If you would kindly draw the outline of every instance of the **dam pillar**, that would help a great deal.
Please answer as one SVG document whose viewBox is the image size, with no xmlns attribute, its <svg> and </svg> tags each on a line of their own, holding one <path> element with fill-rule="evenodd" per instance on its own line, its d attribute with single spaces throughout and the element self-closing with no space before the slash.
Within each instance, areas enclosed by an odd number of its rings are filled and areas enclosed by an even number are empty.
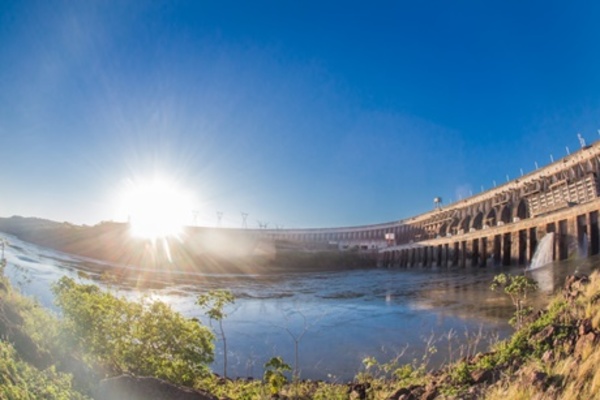
<svg viewBox="0 0 600 400">
<path fill-rule="evenodd" d="M 567 259 L 569 254 L 569 232 L 575 233 L 576 231 L 575 227 L 576 223 L 576 218 L 571 219 L 571 224 L 568 223 L 568 220 L 560 220 L 558 223 L 558 238 L 557 242 L 558 250 L 558 259 L 563 260 Z M 568 226 L 571 225 L 571 230 Z"/>
<path fill-rule="evenodd" d="M 537 231 L 537 227 L 533 227 L 529 229 L 529 236 L 527 253 L 528 255 L 528 262 L 529 264 L 532 260 L 536 250 L 538 241 Z"/>
<path fill-rule="evenodd" d="M 510 261 L 509 265 L 519 265 L 520 251 L 520 232 L 518 231 L 512 231 L 510 235 L 511 244 L 510 253 Z"/>
<path fill-rule="evenodd" d="M 581 215 L 578 215 L 576 219 L 576 234 L 578 251 L 578 255 L 584 257 L 591 255 L 591 239 L 590 214 L 585 214 Z"/>
<path fill-rule="evenodd" d="M 435 248 L 437 248 L 433 246 L 429 246 L 428 249 L 428 266 L 432 267 L 435 266 L 436 263 L 435 258 Z"/>
<path fill-rule="evenodd" d="M 555 233 L 555 238 L 553 248 L 553 255 L 552 259 L 554 262 L 557 258 L 558 250 L 558 244 L 559 240 L 557 240 L 556 227 L 555 223 L 550 223 L 546 225 L 546 229 L 545 234 L 547 234 L 553 232 Z"/>
<path fill-rule="evenodd" d="M 503 266 L 507 266 L 511 265 L 511 250 L 512 246 L 511 237 L 511 233 L 505 233 L 502 238 L 502 264 Z"/>
<path fill-rule="evenodd" d="M 433 246 L 428 246 L 428 266 L 431 267 L 435 266 L 435 247 Z"/>
<path fill-rule="evenodd" d="M 441 265 L 443 268 L 447 268 L 448 267 L 448 263 L 449 247 L 448 243 L 447 243 L 443 245 L 442 254 L 442 261 Z"/>
<path fill-rule="evenodd" d="M 590 228 L 590 255 L 597 255 L 600 251 L 600 242 L 599 244 L 600 235 L 598 223 L 598 211 L 594 211 L 589 214 Z"/>
<path fill-rule="evenodd" d="M 488 264 L 488 252 L 487 248 L 488 246 L 487 241 L 489 240 L 485 237 L 481 237 L 481 248 L 480 252 L 481 256 L 481 260 L 480 264 L 483 268 L 484 267 Z"/>
<path fill-rule="evenodd" d="M 493 265 L 496 266 L 500 265 L 502 260 L 502 240 L 501 235 L 495 235 L 493 238 L 493 248 L 492 252 L 493 256 Z"/>
<path fill-rule="evenodd" d="M 452 247 L 452 266 L 454 267 L 458 267 L 458 261 L 460 254 L 459 249 L 460 243 L 458 242 L 454 242 L 454 244 Z"/>
<path fill-rule="evenodd" d="M 523 229 L 518 231 L 518 254 L 517 259 L 518 265 L 527 265 L 528 260 L 527 257 L 528 252 L 527 251 L 528 242 L 527 237 L 527 229 Z"/>
<path fill-rule="evenodd" d="M 480 258 L 479 247 L 479 243 L 480 239 L 473 239 L 472 243 L 471 244 L 471 267 L 475 267 L 479 266 Z"/>
</svg>

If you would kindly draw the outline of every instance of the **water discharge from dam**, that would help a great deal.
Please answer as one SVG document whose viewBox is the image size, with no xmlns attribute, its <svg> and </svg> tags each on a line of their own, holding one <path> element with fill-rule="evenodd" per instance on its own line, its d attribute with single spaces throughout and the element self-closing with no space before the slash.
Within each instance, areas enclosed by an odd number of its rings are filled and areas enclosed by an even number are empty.
<svg viewBox="0 0 600 400">
<path fill-rule="evenodd" d="M 549 232 L 542 238 L 536 249 L 530 265 L 527 270 L 534 270 L 541 267 L 549 264 L 553 262 L 554 248 L 554 244 L 555 232 Z"/>
<path fill-rule="evenodd" d="M 135 300 L 145 296 L 163 301 L 186 316 L 200 318 L 205 324 L 209 323 L 195 303 L 197 296 L 211 289 L 221 288 L 231 290 L 236 298 L 236 303 L 228 309 L 224 325 L 228 341 L 229 376 L 261 377 L 263 364 L 272 356 L 281 356 L 290 364 L 294 364 L 294 342 L 292 336 L 302 336 L 299 346 L 301 377 L 315 379 L 349 380 L 360 370 L 364 357 L 373 356 L 385 363 L 404 351 L 400 363 L 409 363 L 422 358 L 429 340 L 439 350 L 431 358 L 431 367 L 461 356 L 460 347 L 482 332 L 481 348 L 487 345 L 490 338 L 505 337 L 512 332 L 507 322 L 513 311 L 510 301 L 503 293 L 489 291 L 489 287 L 494 275 L 500 272 L 522 273 L 522 269 L 490 268 L 458 269 L 369 269 L 346 271 L 261 275 L 207 275 L 193 283 L 171 283 L 157 281 L 152 288 L 136 288 L 135 282 L 122 282 L 111 288 L 116 294 Z M 80 273 L 90 264 L 100 262 L 76 257 L 44 248 L 8 236 L 6 273 L 15 287 L 24 293 L 35 297 L 46 307 L 55 310 L 50 286 L 65 274 L 83 283 L 103 284 L 98 273 Z M 564 281 L 564 275 L 583 265 L 549 264 L 531 271 L 532 277 L 543 282 L 543 290 L 538 299 L 540 303 Z M 213 371 L 221 371 L 222 350 L 221 343 L 217 341 Z M 584 261 L 593 263 L 594 259 Z"/>
</svg>

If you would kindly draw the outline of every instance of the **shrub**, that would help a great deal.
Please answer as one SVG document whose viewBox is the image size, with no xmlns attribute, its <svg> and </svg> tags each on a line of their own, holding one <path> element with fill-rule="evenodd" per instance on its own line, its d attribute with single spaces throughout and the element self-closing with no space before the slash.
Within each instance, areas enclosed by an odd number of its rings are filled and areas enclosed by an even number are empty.
<svg viewBox="0 0 600 400">
<path fill-rule="evenodd" d="M 64 276 L 53 287 L 57 303 L 64 313 L 63 331 L 66 337 L 93 363 L 105 368 L 109 374 L 131 373 L 137 375 L 152 376 L 165 379 L 175 383 L 191 385 L 196 377 L 208 374 L 208 365 L 213 359 L 213 335 L 207 328 L 190 319 L 186 319 L 163 302 L 133 302 L 100 290 L 97 286 L 80 284 Z"/>
</svg>

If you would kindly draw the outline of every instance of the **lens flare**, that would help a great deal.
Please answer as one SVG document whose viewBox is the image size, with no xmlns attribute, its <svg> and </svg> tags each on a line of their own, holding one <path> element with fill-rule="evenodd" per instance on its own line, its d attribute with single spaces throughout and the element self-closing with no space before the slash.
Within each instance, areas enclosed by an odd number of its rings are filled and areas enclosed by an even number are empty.
<svg viewBox="0 0 600 400">
<path fill-rule="evenodd" d="M 179 235 L 189 219 L 192 207 L 191 197 L 187 192 L 178 187 L 174 182 L 164 179 L 153 179 L 148 181 L 132 182 L 123 195 L 123 206 L 128 216 L 132 236 L 154 240 L 161 238 Z"/>
</svg>

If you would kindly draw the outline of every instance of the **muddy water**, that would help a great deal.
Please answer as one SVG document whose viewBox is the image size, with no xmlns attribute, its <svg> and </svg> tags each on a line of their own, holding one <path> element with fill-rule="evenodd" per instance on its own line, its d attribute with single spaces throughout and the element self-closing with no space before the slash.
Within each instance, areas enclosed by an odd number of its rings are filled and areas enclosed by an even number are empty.
<svg viewBox="0 0 600 400">
<path fill-rule="evenodd" d="M 259 276 L 255 275 L 202 275 L 193 280 L 193 284 L 162 282 L 157 278 L 152 288 L 137 288 L 134 281 L 112 288 L 120 294 L 132 298 L 148 295 L 169 303 L 175 309 L 190 317 L 198 317 L 208 323 L 194 302 L 197 296 L 209 289 L 222 288 L 232 290 L 237 302 L 228 308 L 224 327 L 228 342 L 229 375 L 261 377 L 263 364 L 273 356 L 281 356 L 292 366 L 295 362 L 295 345 L 299 350 L 298 363 L 302 378 L 349 380 L 361 369 L 361 360 L 370 355 L 384 362 L 399 357 L 400 362 L 420 362 L 424 359 L 433 367 L 445 361 L 462 356 L 469 349 L 485 346 L 488 342 L 508 335 L 513 331 L 507 323 L 512 311 L 512 304 L 503 294 L 490 291 L 489 286 L 494 275 L 500 272 L 521 273 L 521 269 L 486 268 L 482 269 L 447 270 L 423 269 L 401 270 L 369 269 L 340 272 Z M 65 274 L 85 282 L 99 283 L 99 271 L 110 267 L 96 261 L 72 256 L 27 243 L 4 234 L 10 244 L 6 249 L 7 267 L 6 272 L 13 284 L 26 294 L 36 297 L 45 306 L 54 309 L 50 285 Z M 556 263 L 531 272 L 532 277 L 539 281 L 541 290 L 533 301 L 539 305 L 561 285 L 566 275 L 575 272 L 588 272 L 598 260 Z M 213 371 L 222 372 L 222 348 L 218 341 Z M 438 350 L 434 353 L 425 351 L 433 346 Z"/>
</svg>

